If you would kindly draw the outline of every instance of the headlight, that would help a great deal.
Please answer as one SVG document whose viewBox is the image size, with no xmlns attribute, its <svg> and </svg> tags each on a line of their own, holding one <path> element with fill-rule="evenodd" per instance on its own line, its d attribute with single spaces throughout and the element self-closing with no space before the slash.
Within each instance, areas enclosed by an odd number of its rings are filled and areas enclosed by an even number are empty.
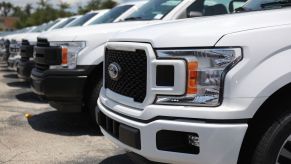
<svg viewBox="0 0 291 164">
<path fill-rule="evenodd" d="M 187 78 L 186 91 L 185 95 L 181 96 L 158 96 L 156 100 L 156 104 L 188 105 L 201 106 L 216 106 L 220 105 L 222 97 L 223 86 L 223 82 L 226 74 L 232 67 L 242 59 L 242 50 L 239 48 L 218 48 L 216 49 L 188 49 L 166 50 L 157 50 L 157 55 L 159 59 L 170 59 L 168 58 L 185 60 L 187 64 L 186 68 L 187 70 Z"/>
<path fill-rule="evenodd" d="M 50 42 L 50 45 L 53 46 L 61 46 L 62 48 L 62 64 L 61 66 L 62 68 L 75 69 L 77 65 L 77 59 L 78 55 L 82 49 L 83 50 L 86 46 L 86 43 L 84 42 Z M 55 67 L 61 67 L 59 66 L 52 66 Z"/>
</svg>

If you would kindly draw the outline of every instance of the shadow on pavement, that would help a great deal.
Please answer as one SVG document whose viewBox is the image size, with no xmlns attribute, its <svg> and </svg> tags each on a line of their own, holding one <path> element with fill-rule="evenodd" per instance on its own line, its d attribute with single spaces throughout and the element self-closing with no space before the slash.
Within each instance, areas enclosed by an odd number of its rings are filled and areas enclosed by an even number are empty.
<svg viewBox="0 0 291 164">
<path fill-rule="evenodd" d="M 6 63 L 2 62 L 0 62 L 0 68 L 7 68 L 8 66 Z"/>
<path fill-rule="evenodd" d="M 18 79 L 18 78 L 17 74 L 7 74 L 2 76 L 5 78 Z"/>
<path fill-rule="evenodd" d="M 100 162 L 100 164 L 117 164 L 121 163 L 132 164 L 161 164 L 163 163 L 152 162 L 136 154 L 131 152 L 126 152 L 128 153 L 117 155 L 115 155 L 107 158 Z"/>
<path fill-rule="evenodd" d="M 15 95 L 16 99 L 23 102 L 35 103 L 42 104 L 46 104 L 47 102 L 46 100 L 40 97 L 32 92 L 27 92 L 23 93 Z"/>
<path fill-rule="evenodd" d="M 96 136 L 100 136 L 102 135 L 100 130 L 98 126 L 95 124 L 89 119 L 88 115 L 81 113 L 63 113 L 55 111 L 49 111 L 51 112 L 47 112 L 36 115 L 34 115 L 29 119 L 28 120 L 29 125 L 35 130 L 42 132 L 60 135 L 69 136 L 78 136 L 85 135 Z"/>
<path fill-rule="evenodd" d="M 120 154 L 122 155 L 117 155 L 109 157 L 100 162 L 100 164 L 122 164 L 120 163 L 129 164 L 136 164 L 126 155 L 128 154 Z"/>
<path fill-rule="evenodd" d="M 22 81 L 19 81 L 15 82 L 10 82 L 6 84 L 10 87 L 27 88 L 30 88 L 30 84 L 28 82 Z"/>
<path fill-rule="evenodd" d="M 15 72 L 15 71 L 7 69 L 1 69 L 1 72 Z"/>
</svg>

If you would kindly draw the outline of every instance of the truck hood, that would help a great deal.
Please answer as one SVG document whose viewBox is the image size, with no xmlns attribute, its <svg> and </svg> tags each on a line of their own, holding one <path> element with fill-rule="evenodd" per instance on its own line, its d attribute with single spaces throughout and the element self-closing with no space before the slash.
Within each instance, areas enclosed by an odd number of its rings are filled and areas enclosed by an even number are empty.
<svg viewBox="0 0 291 164">
<path fill-rule="evenodd" d="M 26 35 L 26 33 L 19 33 L 17 34 L 13 34 L 5 36 L 4 38 L 11 41 L 12 40 L 16 40 L 17 41 L 21 40 L 22 37 Z"/>
<path fill-rule="evenodd" d="M 21 39 L 22 40 L 23 39 L 27 40 L 31 43 L 36 43 L 37 42 L 37 38 L 39 34 L 40 36 L 40 33 L 34 33 L 36 32 L 32 33 L 26 33 L 26 35 L 23 35 Z"/>
<path fill-rule="evenodd" d="M 143 26 L 154 23 L 155 22 L 161 22 L 159 21 L 131 21 L 129 22 L 124 22 L 114 23 L 95 25 L 80 27 L 67 28 L 56 30 L 49 32 L 43 33 L 38 37 L 48 39 L 48 41 L 86 41 L 88 46 L 94 45 L 94 47 L 96 47 L 100 45 L 105 43 L 110 37 L 114 35 L 118 32 L 123 30 L 130 29 Z"/>
<path fill-rule="evenodd" d="M 277 9 L 279 10 L 259 11 L 253 12 L 232 14 L 226 15 L 206 17 L 202 17 L 170 22 L 163 23 L 156 25 L 151 25 L 144 28 L 138 28 L 125 32 L 120 33 L 110 40 L 111 41 L 145 42 L 151 43 L 153 47 L 157 48 L 176 47 L 195 47 L 214 46 L 223 36 L 228 34 L 242 31 L 281 25 L 290 24 L 291 22 L 290 16 L 291 14 L 291 9 Z"/>
</svg>

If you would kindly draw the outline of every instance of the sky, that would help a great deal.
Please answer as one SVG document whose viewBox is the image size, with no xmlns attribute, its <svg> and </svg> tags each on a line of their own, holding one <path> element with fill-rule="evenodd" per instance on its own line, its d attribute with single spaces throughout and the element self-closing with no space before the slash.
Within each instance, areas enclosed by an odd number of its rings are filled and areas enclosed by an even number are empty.
<svg viewBox="0 0 291 164">
<path fill-rule="evenodd" d="M 50 3 L 54 5 L 56 5 L 60 3 L 61 2 L 65 2 L 70 4 L 71 6 L 71 11 L 76 12 L 79 5 L 80 6 L 86 5 L 86 3 L 90 0 L 46 0 Z M 0 0 L 0 2 L 7 1 L 5 2 L 9 2 L 16 6 L 16 5 L 18 6 L 22 6 L 22 7 L 29 3 L 29 4 L 36 5 L 38 1 L 39 0 Z M 122 2 L 133 1 L 131 0 L 116 0 L 116 1 L 122 3 Z"/>
</svg>

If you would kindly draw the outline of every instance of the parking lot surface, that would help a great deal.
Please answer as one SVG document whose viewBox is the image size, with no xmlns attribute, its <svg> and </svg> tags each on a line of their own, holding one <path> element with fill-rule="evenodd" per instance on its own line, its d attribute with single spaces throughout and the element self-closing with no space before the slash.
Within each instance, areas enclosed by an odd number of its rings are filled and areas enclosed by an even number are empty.
<svg viewBox="0 0 291 164">
<path fill-rule="evenodd" d="M 98 128 L 92 126 L 85 115 L 77 114 L 64 114 L 57 112 L 44 101 L 31 92 L 29 83 L 19 80 L 16 73 L 7 69 L 6 65 L 0 64 L 0 164 L 5 163 L 101 163 L 105 164 L 124 163 L 132 163 L 124 152 L 115 145 L 103 137 Z"/>
</svg>

